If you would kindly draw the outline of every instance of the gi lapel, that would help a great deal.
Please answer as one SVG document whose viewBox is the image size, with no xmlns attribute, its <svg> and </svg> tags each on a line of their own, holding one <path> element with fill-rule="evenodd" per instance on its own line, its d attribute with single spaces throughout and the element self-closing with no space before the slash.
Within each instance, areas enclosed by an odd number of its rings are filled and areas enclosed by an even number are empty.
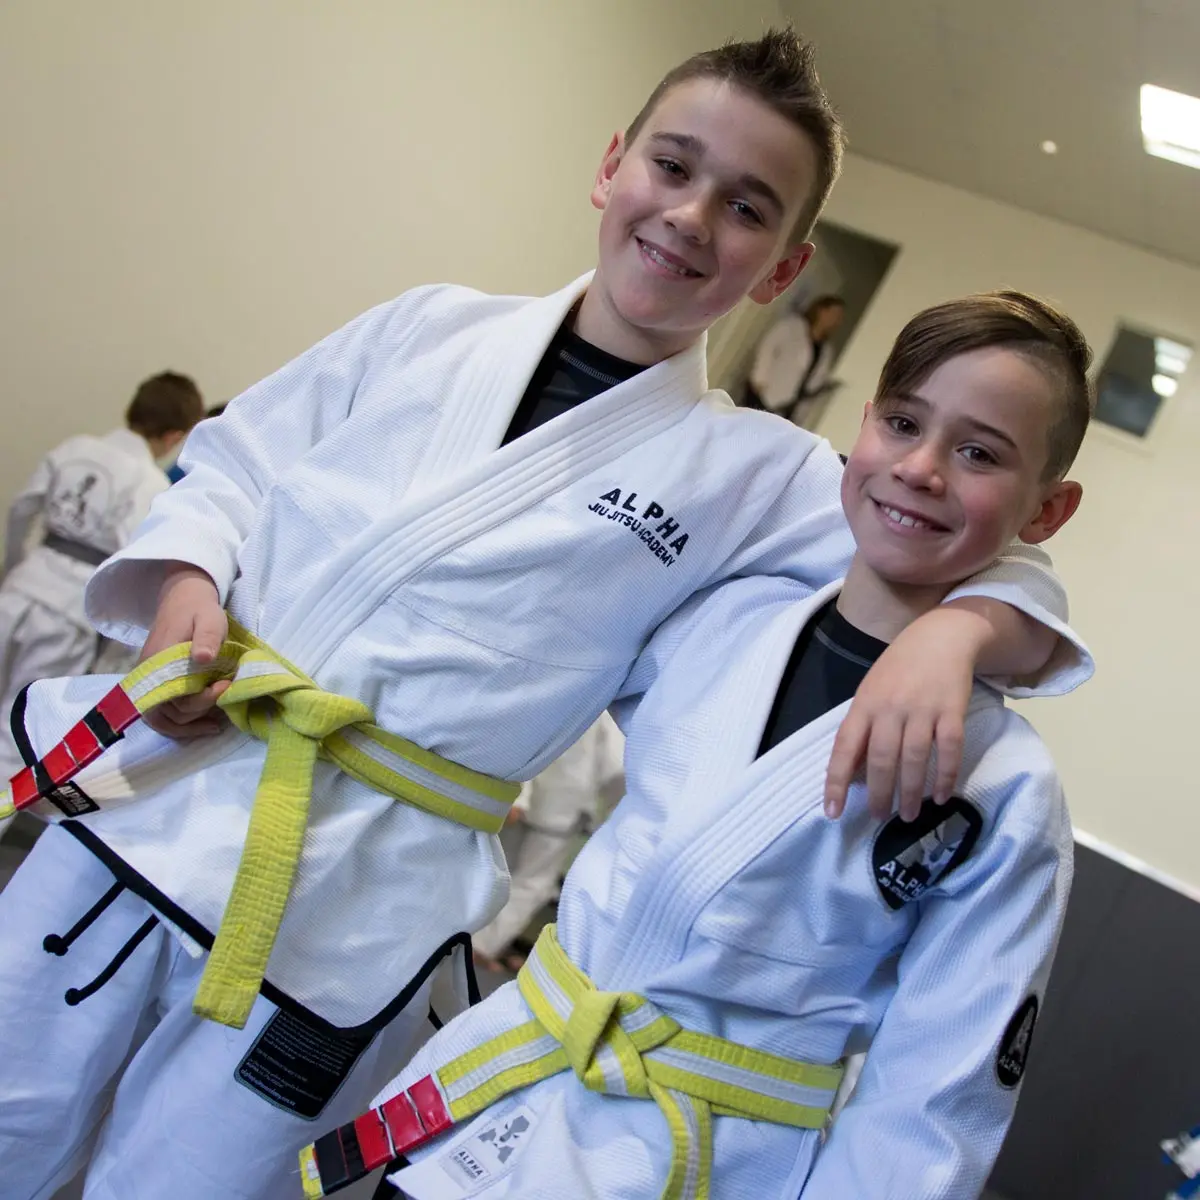
<svg viewBox="0 0 1200 1200">
<path fill-rule="evenodd" d="M 468 438 L 452 446 L 446 421 L 438 435 L 437 461 L 465 463 L 461 469 L 423 488 L 411 488 L 403 504 L 360 534 L 327 564 L 277 628 L 264 633 L 277 652 L 315 673 L 351 630 L 359 626 L 389 594 L 430 561 L 523 512 L 684 419 L 707 388 L 704 338 L 697 344 L 493 452 L 470 458 L 480 439 Z M 502 320 L 483 342 L 471 369 L 474 374 L 495 372 L 495 378 L 463 391 L 473 393 L 472 412 L 464 412 L 455 401 L 459 421 L 491 424 L 491 445 L 498 441 L 542 350 L 558 325 L 550 318 L 569 309 L 573 297 L 561 292 L 545 302 L 535 301 L 537 337 L 525 324 L 526 308 Z M 512 356 L 504 351 L 514 340 L 519 348 Z"/>
<path fill-rule="evenodd" d="M 754 758 L 786 664 L 806 621 L 841 588 L 836 583 L 773 617 L 762 631 L 753 650 L 731 674 L 717 702 L 744 718 L 727 722 L 711 746 L 708 769 L 696 773 L 697 786 L 723 794 L 715 806 L 710 798 L 679 796 L 680 821 L 661 844 L 625 914 L 611 965 L 618 975 L 607 986 L 618 987 L 652 965 L 683 951 L 683 944 L 699 912 L 728 879 L 791 825 L 801 813 L 822 802 L 824 777 L 834 737 L 850 702 L 826 713 L 758 758 Z"/>
</svg>

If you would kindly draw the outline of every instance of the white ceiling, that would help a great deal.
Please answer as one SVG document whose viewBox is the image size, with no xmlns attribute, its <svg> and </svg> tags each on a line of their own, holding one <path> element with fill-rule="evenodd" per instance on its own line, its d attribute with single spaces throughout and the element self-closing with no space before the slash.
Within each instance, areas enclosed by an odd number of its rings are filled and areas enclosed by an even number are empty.
<svg viewBox="0 0 1200 1200">
<path fill-rule="evenodd" d="M 1141 144 L 1138 89 L 1147 82 L 1200 96 L 1200 0 L 782 0 L 783 11 L 802 35 L 816 43 L 820 75 L 845 120 L 853 152 L 1200 266 L 1200 171 L 1146 155 Z M 1043 155 L 1039 145 L 1048 138 L 1060 146 L 1056 156 Z"/>
</svg>

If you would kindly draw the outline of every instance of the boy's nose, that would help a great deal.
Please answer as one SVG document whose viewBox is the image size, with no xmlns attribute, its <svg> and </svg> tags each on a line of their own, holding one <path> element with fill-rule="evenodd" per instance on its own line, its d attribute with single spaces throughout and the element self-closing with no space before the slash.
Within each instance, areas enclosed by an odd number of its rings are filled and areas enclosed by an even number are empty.
<svg viewBox="0 0 1200 1200">
<path fill-rule="evenodd" d="M 912 489 L 939 494 L 945 490 L 944 477 L 940 456 L 935 448 L 924 444 L 915 448 L 897 460 L 893 467 L 893 472 L 899 480 Z"/>
<path fill-rule="evenodd" d="M 676 205 L 664 214 L 665 223 L 681 236 L 694 243 L 706 244 L 711 238 L 706 200 L 695 197 Z"/>
</svg>

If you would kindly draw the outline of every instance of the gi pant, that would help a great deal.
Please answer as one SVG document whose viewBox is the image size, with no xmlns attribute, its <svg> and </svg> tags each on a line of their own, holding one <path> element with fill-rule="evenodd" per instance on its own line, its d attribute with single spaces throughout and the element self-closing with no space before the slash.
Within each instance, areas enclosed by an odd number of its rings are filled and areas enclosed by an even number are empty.
<svg viewBox="0 0 1200 1200">
<path fill-rule="evenodd" d="M 270 1036 L 264 1030 L 281 1011 L 260 995 L 244 1031 L 201 1020 L 190 1009 L 205 957 L 192 958 L 144 900 L 119 884 L 107 866 L 62 828 L 53 827 L 42 836 L 0 897 L 0 1190 L 6 1200 L 48 1200 L 88 1160 L 84 1200 L 277 1200 L 300 1195 L 298 1151 L 319 1133 L 356 1117 L 430 1032 L 428 980 L 405 1008 L 362 1049 L 344 1081 L 318 1115 L 307 1120 L 238 1081 Z"/>
</svg>

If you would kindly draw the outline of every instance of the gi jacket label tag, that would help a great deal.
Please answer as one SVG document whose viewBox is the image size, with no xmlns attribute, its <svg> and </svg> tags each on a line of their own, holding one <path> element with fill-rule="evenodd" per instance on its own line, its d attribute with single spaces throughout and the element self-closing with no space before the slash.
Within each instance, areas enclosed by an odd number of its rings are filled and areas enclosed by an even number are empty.
<svg viewBox="0 0 1200 1200">
<path fill-rule="evenodd" d="M 317 1020 L 278 1010 L 267 1023 L 234 1074 L 237 1081 L 258 1094 L 275 1106 L 309 1120 L 316 1119 L 341 1086 L 374 1036 L 372 1032 L 332 1028 Z"/>
<path fill-rule="evenodd" d="M 896 816 L 879 831 L 873 848 L 872 868 L 875 881 L 885 902 L 894 910 L 900 910 L 906 903 L 917 900 L 930 888 L 963 863 L 970 855 L 982 829 L 982 817 L 976 808 L 963 799 L 956 797 L 939 807 L 930 797 L 924 801 L 917 819 L 910 823 Z"/>
<path fill-rule="evenodd" d="M 464 1200 L 494 1184 L 511 1170 L 532 1138 L 539 1118 L 528 1106 L 518 1103 L 487 1111 L 460 1137 L 439 1153 L 422 1158 L 419 1162 L 390 1176 L 390 1180 L 411 1200 Z"/>
</svg>

